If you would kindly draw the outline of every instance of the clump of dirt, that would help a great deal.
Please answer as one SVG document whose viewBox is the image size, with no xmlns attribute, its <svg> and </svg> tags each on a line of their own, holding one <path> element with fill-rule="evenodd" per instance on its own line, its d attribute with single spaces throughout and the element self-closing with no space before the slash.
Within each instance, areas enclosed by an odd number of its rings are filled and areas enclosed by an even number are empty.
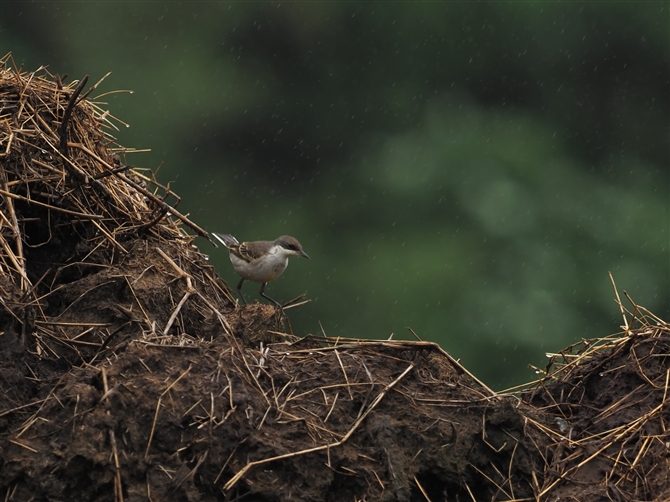
<svg viewBox="0 0 670 502">
<path fill-rule="evenodd" d="M 208 234 L 176 209 L 179 198 L 147 171 L 131 168 L 111 134 L 116 120 L 85 92 L 85 80 L 67 85 L 44 70 L 26 74 L 12 68 L 9 55 L 0 61 L 0 418 L 0 497 L 4 500 L 126 500 L 387 501 L 438 500 L 459 501 L 660 500 L 669 493 L 665 399 L 667 394 L 670 327 L 646 315 L 636 330 L 564 351 L 539 381 L 514 394 L 496 394 L 434 343 L 297 336 L 287 332 L 289 311 L 258 303 L 240 307 L 184 229 L 208 239 Z"/>
</svg>

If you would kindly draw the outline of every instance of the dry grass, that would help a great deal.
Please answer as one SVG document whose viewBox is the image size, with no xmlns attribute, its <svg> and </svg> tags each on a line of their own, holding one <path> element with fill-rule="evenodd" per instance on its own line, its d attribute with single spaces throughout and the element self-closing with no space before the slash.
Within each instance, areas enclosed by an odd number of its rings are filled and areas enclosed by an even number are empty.
<svg viewBox="0 0 670 502">
<path fill-rule="evenodd" d="M 105 78 L 86 89 L 87 77 L 65 85 L 44 68 L 31 72 L 20 72 L 7 54 L 0 62 L 0 205 L 0 291 L 6 300 L 1 306 L 22 326 L 24 340 L 34 333 L 38 352 L 55 354 L 52 344 L 65 345 L 76 354 L 89 343 L 101 348 L 103 342 L 87 341 L 81 331 L 72 337 L 65 331 L 86 327 L 97 332 L 110 327 L 102 323 L 64 321 L 69 309 L 76 308 L 76 301 L 57 313 L 46 311 L 43 306 L 75 275 L 85 277 L 91 269 L 112 269 L 116 263 L 131 255 L 129 246 L 136 244 L 138 238 L 155 243 L 149 253 L 155 253 L 166 266 L 157 270 L 184 282 L 185 289 L 164 326 L 156 326 L 138 297 L 137 306 L 148 332 L 168 336 L 185 303 L 193 297 L 216 313 L 222 301 L 233 302 L 232 296 L 211 269 L 204 272 L 192 266 L 201 256 L 190 247 L 195 238 L 184 231 L 184 226 L 209 240 L 208 234 L 176 209 L 180 199 L 170 188 L 159 183 L 150 170 L 134 168 L 121 160 L 135 150 L 120 147 L 112 134 L 122 123 L 101 107 L 105 104 L 97 98 L 88 98 Z M 127 286 L 132 292 L 141 276 Z M 156 264 L 148 264 L 147 271 L 156 272 Z M 126 312 L 129 319 L 137 320 L 137 315 Z M 219 313 L 224 329 L 230 331 Z M 112 333 L 108 331 L 104 338 L 108 340 Z"/>
</svg>

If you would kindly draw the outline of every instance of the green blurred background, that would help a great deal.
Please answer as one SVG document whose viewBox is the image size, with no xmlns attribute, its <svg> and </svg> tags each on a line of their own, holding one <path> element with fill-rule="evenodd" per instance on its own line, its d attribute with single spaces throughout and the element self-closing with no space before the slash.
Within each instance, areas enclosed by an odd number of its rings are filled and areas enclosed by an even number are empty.
<svg viewBox="0 0 670 502">
<path fill-rule="evenodd" d="M 1 2 L 0 49 L 29 71 L 48 64 L 49 71 L 77 79 L 89 73 L 93 82 L 112 71 L 97 94 L 125 88 L 135 91 L 103 97 L 110 112 L 132 126 L 116 133 L 121 145 L 152 150 L 126 159 L 135 166 L 155 168 L 162 164 L 159 176 L 182 196 L 181 209 L 207 230 L 234 234 L 241 240 L 270 239 L 286 233 L 296 236 L 313 259 L 293 260 L 286 274 L 268 287 L 268 295 L 284 301 L 306 291 L 313 302 L 289 314 L 295 332 L 368 338 L 409 338 L 408 325 L 424 339 L 436 341 L 493 388 L 500 389 L 535 378 L 527 363 L 544 367 L 546 355 L 581 339 L 619 332 L 621 319 L 606 271 L 612 271 L 618 286 L 661 317 L 670 318 L 669 189 L 669 2 L 431 2 L 327 2 L 305 3 L 231 2 Z M 232 287 L 238 282 L 226 254 L 200 239 L 196 242 Z M 258 285 L 245 284 L 246 296 L 257 299 Z"/>
</svg>

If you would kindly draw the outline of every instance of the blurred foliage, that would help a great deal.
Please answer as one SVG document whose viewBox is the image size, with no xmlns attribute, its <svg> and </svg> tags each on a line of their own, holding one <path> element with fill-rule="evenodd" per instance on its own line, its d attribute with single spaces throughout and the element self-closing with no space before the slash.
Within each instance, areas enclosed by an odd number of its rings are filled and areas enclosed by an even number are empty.
<svg viewBox="0 0 670 502">
<path fill-rule="evenodd" d="M 661 316 L 670 317 L 668 88 L 669 24 L 667 2 L 457 2 L 409 3 L 45 2 L 0 2 L 0 50 L 31 71 L 42 65 L 73 80 L 89 73 L 93 81 L 112 70 L 100 93 L 126 88 L 135 92 L 102 97 L 113 114 L 132 126 L 115 134 L 124 146 L 152 149 L 152 153 L 130 156 L 128 162 L 144 167 L 162 166 L 159 177 L 182 195 L 182 204 L 203 227 L 249 240 L 292 234 L 302 242 L 312 261 L 293 260 L 287 274 L 267 288 L 271 296 L 286 300 L 306 290 L 313 303 L 290 312 L 294 332 L 375 338 L 408 337 L 406 326 L 443 346 L 491 386 L 499 389 L 534 378 L 526 363 L 544 365 L 544 351 L 556 351 L 577 340 L 617 332 L 621 321 L 606 271 L 611 270 L 620 289 Z M 224 253 L 198 241 L 230 284 L 238 282 Z"/>
</svg>

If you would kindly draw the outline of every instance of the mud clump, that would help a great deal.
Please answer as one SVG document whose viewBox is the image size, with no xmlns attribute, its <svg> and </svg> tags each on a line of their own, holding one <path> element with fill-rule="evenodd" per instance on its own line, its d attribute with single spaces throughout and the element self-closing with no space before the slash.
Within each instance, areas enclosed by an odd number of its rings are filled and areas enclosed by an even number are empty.
<svg viewBox="0 0 670 502">
<path fill-rule="evenodd" d="M 670 498 L 666 399 L 669 379 L 670 327 L 643 310 L 635 310 L 636 325 L 619 335 L 570 347 L 554 358 L 541 379 L 512 394 L 494 393 L 436 344 L 419 341 L 380 341 L 303 336 L 286 333 L 290 311 L 256 303 L 242 307 L 196 247 L 188 230 L 206 239 L 208 234 L 176 209 L 179 198 L 147 171 L 130 168 L 124 160 L 130 151 L 117 146 L 112 135 L 116 119 L 88 97 L 84 80 L 67 85 L 46 72 L 23 73 L 13 68 L 9 57 L 0 60 L 0 462 L 1 500 L 182 501 L 226 500 L 363 501 L 473 501 L 664 500 Z"/>
</svg>

